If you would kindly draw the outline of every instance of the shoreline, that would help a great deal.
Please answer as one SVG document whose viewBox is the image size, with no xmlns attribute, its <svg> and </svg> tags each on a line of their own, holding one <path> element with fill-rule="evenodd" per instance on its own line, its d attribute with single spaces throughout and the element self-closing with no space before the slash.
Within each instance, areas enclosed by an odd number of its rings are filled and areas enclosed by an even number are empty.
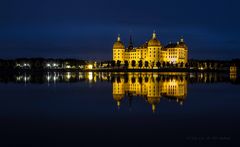
<svg viewBox="0 0 240 147">
<path fill-rule="evenodd" d="M 5 70 L 7 69 L 1 70 L 0 68 L 0 73 L 26 73 L 43 72 L 185 72 L 189 73 L 194 72 L 207 72 L 224 73 L 229 73 L 229 70 L 224 69 L 218 70 L 209 69 L 205 70 L 192 69 L 176 68 L 162 68 L 160 69 L 84 69 L 86 70 L 78 69 L 11 69 Z"/>
</svg>

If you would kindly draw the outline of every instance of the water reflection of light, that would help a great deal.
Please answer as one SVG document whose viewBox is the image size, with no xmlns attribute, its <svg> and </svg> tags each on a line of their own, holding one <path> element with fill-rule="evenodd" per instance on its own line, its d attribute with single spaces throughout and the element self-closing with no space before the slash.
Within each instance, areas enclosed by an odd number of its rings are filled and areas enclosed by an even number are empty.
<svg viewBox="0 0 240 147">
<path fill-rule="evenodd" d="M 66 65 L 66 68 L 69 69 L 72 67 L 70 65 Z"/>
<path fill-rule="evenodd" d="M 53 66 L 56 67 L 59 65 L 55 63 L 54 62 Z"/>
<path fill-rule="evenodd" d="M 21 76 L 17 76 L 16 79 L 16 81 L 21 81 Z"/>
<path fill-rule="evenodd" d="M 69 72 L 67 72 L 67 76 L 66 76 L 68 80 L 71 78 L 71 73 Z"/>
<path fill-rule="evenodd" d="M 48 83 L 50 81 L 51 77 L 49 74 L 47 77 Z"/>
<path fill-rule="evenodd" d="M 194 73 L 190 73 L 190 78 L 195 78 L 195 74 Z"/>
<path fill-rule="evenodd" d="M 55 83 L 57 79 L 58 81 L 58 78 L 55 74 L 53 78 L 54 80 Z"/>
<path fill-rule="evenodd" d="M 47 79 L 48 83 L 49 82 L 51 78 L 51 77 L 48 72 Z"/>
<path fill-rule="evenodd" d="M 92 81 L 93 79 L 93 72 L 88 72 L 88 77 L 89 81 Z"/>
<path fill-rule="evenodd" d="M 25 74 L 24 78 L 24 82 L 27 82 L 27 78 Z"/>
<path fill-rule="evenodd" d="M 182 106 L 183 105 L 183 101 L 180 101 L 180 105 Z"/>
<path fill-rule="evenodd" d="M 30 81 L 31 77 L 25 74 L 23 75 L 16 76 L 16 81 L 19 82 L 25 82 L 25 83 Z"/>
<path fill-rule="evenodd" d="M 59 74 L 57 74 L 54 72 L 53 76 L 51 73 L 47 73 L 46 78 L 47 82 L 49 83 L 50 82 L 54 82 L 55 83 L 58 79 L 59 81 Z"/>
<path fill-rule="evenodd" d="M 79 79 L 84 79 L 83 73 L 80 72 L 79 75 Z"/>
<path fill-rule="evenodd" d="M 173 87 L 177 85 L 178 85 L 178 81 L 175 80 L 177 79 L 173 79 L 167 82 L 164 83 L 170 87 Z"/>
<path fill-rule="evenodd" d="M 119 101 L 123 100 L 125 95 L 138 96 L 144 97 L 147 98 L 147 102 L 152 105 L 152 111 L 155 112 L 156 108 L 159 103 L 161 98 L 165 98 L 169 100 L 171 103 L 171 101 L 176 102 L 182 105 L 187 95 L 187 81 L 184 74 L 180 75 L 173 73 L 162 76 L 156 73 L 135 73 L 124 75 L 123 73 L 122 75 L 118 73 L 118 75 L 114 75 L 112 88 L 114 88 L 112 92 L 114 100 L 118 102 Z M 139 80 L 141 77 L 141 79 L 145 79 L 147 78 L 149 80 Z"/>
<path fill-rule="evenodd" d="M 100 76 L 102 80 L 107 80 L 108 78 L 108 74 L 106 73 L 101 73 Z"/>
</svg>

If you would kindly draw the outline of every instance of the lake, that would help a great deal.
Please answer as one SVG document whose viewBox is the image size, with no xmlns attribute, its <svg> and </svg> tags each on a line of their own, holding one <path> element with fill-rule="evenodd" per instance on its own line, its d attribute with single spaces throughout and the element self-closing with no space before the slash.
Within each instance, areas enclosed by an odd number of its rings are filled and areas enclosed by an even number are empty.
<svg viewBox="0 0 240 147">
<path fill-rule="evenodd" d="M 6 74 L 0 76 L 0 135 L 1 133 L 0 146 L 98 146 L 102 145 L 107 146 L 147 146 L 186 145 L 201 146 L 236 145 L 239 139 L 240 125 L 240 83 L 238 78 L 227 74 L 207 73 L 96 73 L 92 72 L 80 73 L 67 72 L 63 73 L 52 72 L 48 73 L 28 73 Z"/>
</svg>

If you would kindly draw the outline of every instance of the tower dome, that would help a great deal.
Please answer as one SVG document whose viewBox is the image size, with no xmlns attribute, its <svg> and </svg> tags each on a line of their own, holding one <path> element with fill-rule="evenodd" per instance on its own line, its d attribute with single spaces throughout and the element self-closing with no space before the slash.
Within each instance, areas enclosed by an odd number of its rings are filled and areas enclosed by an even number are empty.
<svg viewBox="0 0 240 147">
<path fill-rule="evenodd" d="M 181 47 L 186 49 L 187 51 L 188 48 L 185 42 L 184 41 L 183 35 L 182 37 L 181 35 L 180 42 L 178 43 L 178 47 Z"/>
<path fill-rule="evenodd" d="M 125 49 L 125 47 L 123 43 L 121 42 L 120 35 L 118 35 L 117 41 L 114 43 L 113 48 L 114 49 Z"/>
<path fill-rule="evenodd" d="M 160 97 L 148 97 L 147 99 L 148 103 L 152 105 L 152 111 L 155 112 L 156 110 L 156 105 L 160 103 Z"/>
<path fill-rule="evenodd" d="M 124 94 L 113 94 L 113 98 L 117 103 L 118 108 L 120 108 L 121 102 L 124 97 Z"/>
<path fill-rule="evenodd" d="M 161 44 L 159 40 L 158 40 L 155 32 L 153 32 L 153 34 L 152 39 L 148 41 L 148 46 L 161 46 Z"/>
</svg>

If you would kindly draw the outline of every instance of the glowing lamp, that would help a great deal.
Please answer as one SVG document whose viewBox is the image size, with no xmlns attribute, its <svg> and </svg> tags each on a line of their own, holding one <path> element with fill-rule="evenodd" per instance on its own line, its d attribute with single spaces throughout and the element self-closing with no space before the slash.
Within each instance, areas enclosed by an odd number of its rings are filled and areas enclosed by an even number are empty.
<svg viewBox="0 0 240 147">
<path fill-rule="evenodd" d="M 88 67 L 88 69 L 93 69 L 93 65 L 89 64 Z"/>
</svg>

